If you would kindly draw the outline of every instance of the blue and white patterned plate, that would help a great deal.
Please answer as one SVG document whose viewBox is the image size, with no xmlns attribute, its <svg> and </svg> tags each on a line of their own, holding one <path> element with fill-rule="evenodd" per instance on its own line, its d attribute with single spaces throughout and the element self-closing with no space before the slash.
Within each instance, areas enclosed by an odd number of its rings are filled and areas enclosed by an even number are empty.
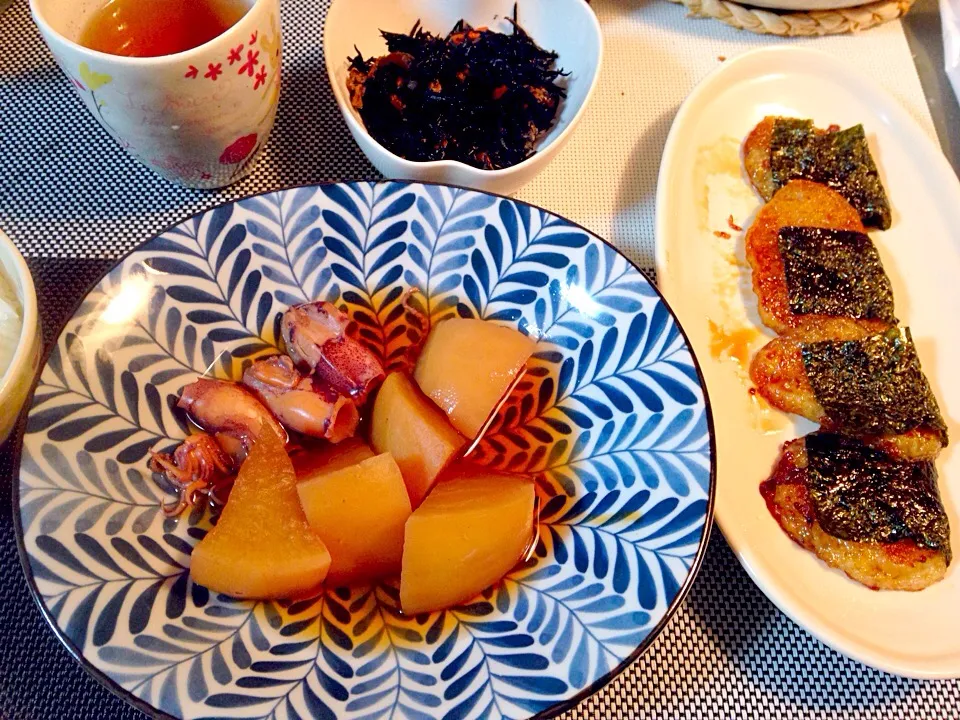
<svg viewBox="0 0 960 720">
<path fill-rule="evenodd" d="M 510 199 L 442 186 L 390 182 L 338 184 L 288 190 L 243 200 L 193 217 L 142 246 L 113 269 L 83 301 L 50 352 L 32 402 L 22 449 L 17 498 L 21 553 L 29 583 L 56 634 L 98 679 L 152 716 L 196 718 L 514 718 L 556 714 L 599 688 L 648 646 L 688 590 L 705 551 L 713 500 L 711 419 L 696 362 L 672 313 L 649 281 L 613 248 L 569 221 Z M 203 511 L 171 521 L 158 510 L 163 496 L 146 467 L 149 451 L 174 445 L 186 430 L 173 405 L 180 388 L 202 372 L 237 378 L 244 363 L 277 347 L 279 314 L 290 304 L 323 297 L 347 305 L 373 350 L 389 358 L 405 335 L 397 317 L 402 289 L 419 288 L 435 320 L 458 312 L 512 325 L 541 340 L 524 394 L 506 408 L 481 450 L 485 462 L 541 474 L 541 537 L 532 561 L 469 604 L 441 613 L 408 618 L 398 613 L 395 583 L 327 591 L 319 597 L 293 602 L 239 602 L 191 584 L 187 570 L 192 547 L 210 524 Z"/>
</svg>

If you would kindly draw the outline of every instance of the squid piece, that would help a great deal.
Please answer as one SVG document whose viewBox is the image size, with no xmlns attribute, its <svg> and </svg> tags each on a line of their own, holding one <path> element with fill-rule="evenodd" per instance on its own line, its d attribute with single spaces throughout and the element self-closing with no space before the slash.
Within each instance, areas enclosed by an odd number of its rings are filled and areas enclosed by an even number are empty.
<svg viewBox="0 0 960 720">
<path fill-rule="evenodd" d="M 285 354 L 254 362 L 244 373 L 242 383 L 252 391 L 286 428 L 314 437 L 321 437 L 336 443 L 353 436 L 359 421 L 359 413 L 355 403 L 315 377 L 304 377 L 296 368 L 293 360 Z"/>
<path fill-rule="evenodd" d="M 287 435 L 284 429 L 271 413 L 254 395 L 241 385 L 233 382 L 203 378 L 183 388 L 178 406 L 187 412 L 192 421 L 203 430 L 214 435 L 218 443 L 238 467 L 246 457 L 262 426 L 267 425 L 282 438 L 286 439 Z"/>
<path fill-rule="evenodd" d="M 207 433 L 199 432 L 189 436 L 171 453 L 154 453 L 148 464 L 150 470 L 165 477 L 176 488 L 177 500 L 171 505 L 164 505 L 162 509 L 167 516 L 176 516 L 203 496 L 216 503 L 223 504 L 216 492 L 232 483 L 232 477 L 236 467 L 233 461 L 224 451 L 216 440 Z"/>
<path fill-rule="evenodd" d="M 232 484 L 234 474 L 243 462 L 249 450 L 264 426 L 271 427 L 282 439 L 287 437 L 285 430 L 257 398 L 242 386 L 232 382 L 202 378 L 183 388 L 178 405 L 203 432 L 192 433 L 171 453 L 154 453 L 149 463 L 150 470 L 165 477 L 176 488 L 178 496 L 175 503 L 163 506 L 164 514 L 174 517 L 204 498 L 217 505 L 221 505 L 226 501 L 222 495 Z"/>
<path fill-rule="evenodd" d="M 149 466 L 152 471 L 163 475 L 176 486 L 182 488 L 198 481 L 209 484 L 222 477 L 232 474 L 235 468 L 232 460 L 211 435 L 201 432 L 189 436 L 171 453 L 155 453 L 150 460 Z"/>
<path fill-rule="evenodd" d="M 378 359 L 358 342 L 348 335 L 352 322 L 348 316 L 331 303 L 319 301 L 290 307 L 283 315 L 281 329 L 287 352 L 294 362 L 301 370 L 313 372 L 320 381 L 342 395 L 346 395 L 358 404 L 362 404 L 369 393 L 385 376 L 384 370 Z"/>
</svg>

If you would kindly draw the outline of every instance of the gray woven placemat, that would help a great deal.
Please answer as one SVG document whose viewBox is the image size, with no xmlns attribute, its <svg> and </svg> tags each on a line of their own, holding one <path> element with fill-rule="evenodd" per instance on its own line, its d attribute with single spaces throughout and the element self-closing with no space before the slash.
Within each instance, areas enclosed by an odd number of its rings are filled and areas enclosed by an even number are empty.
<svg viewBox="0 0 960 720">
<path fill-rule="evenodd" d="M 49 343 L 83 292 L 120 254 L 188 214 L 223 201 L 277 188 L 322 181 L 376 176 L 350 138 L 327 87 L 320 41 L 326 1 L 284 0 L 284 84 L 278 121 L 265 155 L 252 176 L 228 190 L 212 193 L 184 190 L 169 185 L 134 163 L 97 128 L 57 69 L 29 19 L 26 0 L 16 0 L 11 8 L 0 13 L 0 225 L 27 255 L 39 289 L 45 340 Z M 702 571 L 686 603 L 650 651 L 620 677 L 565 717 L 574 718 L 918 718 L 937 720 L 960 718 L 960 681 L 922 682 L 895 678 L 846 659 L 809 637 L 768 602 L 745 574 L 716 530 Z M 137 718 L 143 716 L 93 681 L 57 642 L 30 598 L 17 560 L 11 510 L 5 503 L 0 510 L 0 717 L 30 720 L 54 718 Z M 13 442 L 0 449 L 0 492 L 10 496 Z"/>
</svg>

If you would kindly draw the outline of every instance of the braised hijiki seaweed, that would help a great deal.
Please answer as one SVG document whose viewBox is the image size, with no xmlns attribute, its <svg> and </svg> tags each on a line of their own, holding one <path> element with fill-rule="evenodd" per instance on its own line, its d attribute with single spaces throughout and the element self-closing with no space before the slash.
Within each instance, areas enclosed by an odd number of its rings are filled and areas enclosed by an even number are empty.
<svg viewBox="0 0 960 720">
<path fill-rule="evenodd" d="M 564 71 L 556 67 L 557 53 L 540 48 L 517 22 L 515 7 L 511 33 L 498 33 L 486 27 L 474 28 L 461 19 L 445 37 L 423 29 L 418 22 L 408 34 L 382 31 L 389 53 L 379 57 L 364 58 L 360 51 L 350 61 L 347 87 L 351 102 L 371 136 L 393 153 L 412 161 L 454 160 L 489 171 L 517 165 L 534 153 L 537 141 L 552 126 L 566 92 L 558 82 Z"/>
</svg>

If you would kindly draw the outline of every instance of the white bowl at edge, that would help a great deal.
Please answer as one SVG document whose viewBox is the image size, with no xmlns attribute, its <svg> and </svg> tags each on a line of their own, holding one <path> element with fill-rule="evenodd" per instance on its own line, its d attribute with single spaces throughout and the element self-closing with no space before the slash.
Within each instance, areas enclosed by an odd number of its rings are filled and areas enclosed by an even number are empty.
<svg viewBox="0 0 960 720">
<path fill-rule="evenodd" d="M 510 32 L 514 0 L 334 0 L 327 14 L 324 29 L 324 50 L 328 74 L 335 98 L 353 137 L 374 166 L 388 178 L 453 184 L 501 194 L 511 194 L 528 182 L 547 165 L 568 139 L 584 113 L 597 82 L 602 58 L 602 39 L 598 20 L 585 0 L 519 0 L 518 23 L 543 48 L 558 52 L 557 66 L 570 73 L 567 79 L 567 97 L 561 105 L 556 123 L 540 140 L 533 156 L 514 166 L 498 170 L 482 170 L 451 160 L 416 162 L 404 159 L 386 149 L 367 132 L 359 115 L 350 103 L 346 87 L 348 57 L 356 54 L 355 46 L 367 57 L 386 54 L 386 45 L 379 31 L 408 32 L 419 19 L 423 28 L 437 34 L 446 34 L 461 17 L 475 27 L 486 26 L 501 32 Z"/>
<path fill-rule="evenodd" d="M 22 307 L 22 325 L 17 348 L 7 369 L 0 368 L 0 443 L 4 442 L 12 431 L 21 408 L 30 390 L 38 366 L 40 346 L 39 316 L 35 289 L 32 277 L 23 257 L 8 237 L 0 230 L 0 271 L 10 283 L 17 295 Z"/>
</svg>

